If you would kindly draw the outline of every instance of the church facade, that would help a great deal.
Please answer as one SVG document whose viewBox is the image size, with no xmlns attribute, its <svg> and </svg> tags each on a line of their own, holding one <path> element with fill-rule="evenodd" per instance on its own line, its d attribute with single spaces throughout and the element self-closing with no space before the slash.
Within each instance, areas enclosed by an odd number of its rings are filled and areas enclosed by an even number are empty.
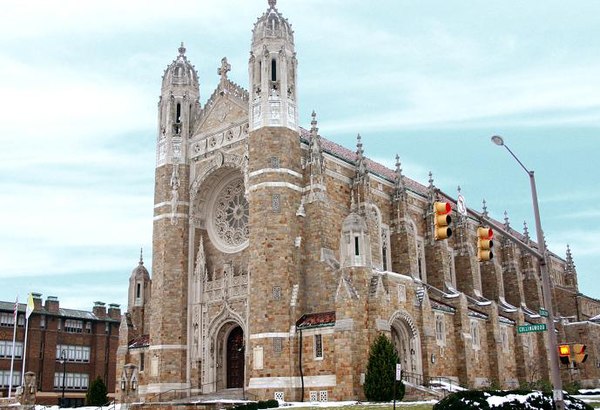
<svg viewBox="0 0 600 410">
<path fill-rule="evenodd" d="M 406 380 L 419 385 L 437 378 L 471 387 L 494 386 L 509 388 L 549 378 L 548 349 L 544 332 L 518 333 L 518 326 L 545 323 L 539 260 L 526 249 L 538 249 L 526 230 L 517 233 L 508 222 L 490 222 L 486 210 L 458 212 L 455 200 L 437 188 L 432 177 L 426 187 L 404 176 L 399 161 L 393 171 L 367 158 L 359 135 L 355 151 L 321 137 L 314 112 L 308 130 L 299 126 L 297 94 L 297 62 L 292 27 L 277 9 L 275 0 L 269 0 L 268 10 L 256 21 L 252 34 L 248 90 L 228 80 L 229 63 L 222 59 L 219 85 L 202 107 L 197 72 L 188 60 L 184 46 L 164 73 L 158 109 L 153 236 L 152 279 L 141 261 L 130 277 L 128 309 L 121 323 L 117 368 L 117 397 L 135 377 L 135 397 L 144 400 L 164 392 L 185 391 L 192 396 L 240 387 L 257 399 L 324 400 L 361 399 L 370 343 L 382 332 L 395 344 Z M 579 293 L 575 266 L 569 249 L 565 259 L 551 252 L 548 257 L 559 342 L 587 343 L 589 359 L 577 368 L 562 365 L 564 383 L 576 380 L 591 386 L 599 383 L 600 302 Z M 435 240 L 433 203 L 451 203 L 453 234 L 447 239 Z M 480 263 L 477 257 L 477 228 L 484 226 L 495 230 L 494 258 Z"/>
</svg>

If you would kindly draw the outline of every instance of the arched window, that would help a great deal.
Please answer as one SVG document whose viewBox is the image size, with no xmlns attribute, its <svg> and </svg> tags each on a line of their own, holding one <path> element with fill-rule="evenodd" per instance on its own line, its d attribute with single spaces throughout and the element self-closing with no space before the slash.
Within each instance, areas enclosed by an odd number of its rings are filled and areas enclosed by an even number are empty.
<svg viewBox="0 0 600 410">
<path fill-rule="evenodd" d="M 271 64 L 271 81 L 277 81 L 277 64 L 275 59 L 272 59 Z"/>
<path fill-rule="evenodd" d="M 181 104 L 179 103 L 177 103 L 176 110 L 176 122 L 179 123 L 181 122 Z"/>
<path fill-rule="evenodd" d="M 445 343 L 445 325 L 444 318 L 443 314 L 437 314 L 436 313 L 435 318 L 435 319 L 436 341 L 438 345 L 444 345 Z"/>
</svg>

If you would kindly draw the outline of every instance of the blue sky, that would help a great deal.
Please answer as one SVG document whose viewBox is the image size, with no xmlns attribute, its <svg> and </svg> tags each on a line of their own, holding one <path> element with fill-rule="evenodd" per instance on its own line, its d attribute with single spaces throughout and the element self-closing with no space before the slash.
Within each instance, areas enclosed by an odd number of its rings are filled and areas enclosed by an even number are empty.
<svg viewBox="0 0 600 410">
<path fill-rule="evenodd" d="M 498 133 L 525 164 L 536 173 L 543 226 L 550 249 L 562 257 L 570 243 L 579 275 L 580 291 L 600 299 L 596 258 L 600 253 L 600 244 L 592 238 L 600 234 L 600 184 L 597 169 L 600 141 L 600 32 L 597 23 L 600 1 L 584 0 L 569 5 L 562 1 L 531 2 L 511 1 L 278 0 L 278 8 L 293 24 L 299 63 L 299 97 L 301 124 L 309 128 L 311 110 L 317 111 L 321 135 L 354 149 L 356 133 L 361 133 L 366 155 L 392 167 L 398 152 L 406 175 L 426 185 L 429 171 L 433 172 L 436 186 L 454 196 L 459 184 L 469 206 L 479 211 L 485 197 L 490 215 L 503 221 L 505 209 L 513 227 L 521 231 L 524 220 L 535 231 L 527 176 L 506 151 L 490 143 L 490 136 Z M 162 71 L 176 56 L 179 43 L 184 40 L 188 56 L 199 72 L 203 104 L 218 84 L 217 68 L 223 55 L 232 63 L 231 79 L 246 88 L 252 23 L 267 9 L 267 0 L 180 0 L 176 6 L 163 1 L 41 1 L 3 2 L 0 6 L 0 181 L 2 225 L 0 236 L 0 300 L 24 300 L 30 290 L 58 297 L 64 307 L 90 309 L 96 300 L 126 305 L 128 278 L 143 248 L 150 268 L 156 111 Z"/>
</svg>

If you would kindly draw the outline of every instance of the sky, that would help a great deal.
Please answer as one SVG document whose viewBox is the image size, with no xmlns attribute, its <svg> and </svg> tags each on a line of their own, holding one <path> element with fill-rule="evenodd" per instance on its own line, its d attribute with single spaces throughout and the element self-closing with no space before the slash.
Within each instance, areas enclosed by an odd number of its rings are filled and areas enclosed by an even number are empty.
<svg viewBox="0 0 600 410">
<path fill-rule="evenodd" d="M 579 275 L 580 291 L 600 300 L 597 258 L 600 254 L 600 209 L 600 184 L 597 168 L 600 139 L 600 4 L 597 0 L 528 2 L 517 1 L 299 0 L 277 0 L 277 7 L 293 26 L 299 67 L 298 87 L 301 125 L 309 129 L 312 110 L 316 110 L 320 135 L 355 150 L 357 133 L 361 134 L 366 156 L 392 167 L 398 153 L 405 175 L 427 186 L 430 170 L 437 187 L 455 197 L 459 185 L 469 207 L 481 211 L 484 198 L 491 216 L 503 222 L 505 210 L 513 228 L 521 231 L 525 220 L 533 237 L 535 232 L 528 176 L 506 150 L 491 143 L 490 136 L 499 134 L 529 170 L 535 170 L 542 222 L 549 249 L 563 258 L 569 244 Z M 267 9 L 267 0 L 181 0 L 174 4 L 162 1 L 73 0 L 33 1 L 0 3 L 0 145 L 0 301 L 26 300 L 29 291 L 58 297 L 62 307 L 90 310 L 95 301 L 120 304 L 126 310 L 128 279 L 143 247 L 145 264 L 150 270 L 157 110 L 162 74 L 183 40 L 188 58 L 198 70 L 202 105 L 216 88 L 221 57 L 226 56 L 233 68 L 228 77 L 245 88 L 253 22 Z"/>
</svg>

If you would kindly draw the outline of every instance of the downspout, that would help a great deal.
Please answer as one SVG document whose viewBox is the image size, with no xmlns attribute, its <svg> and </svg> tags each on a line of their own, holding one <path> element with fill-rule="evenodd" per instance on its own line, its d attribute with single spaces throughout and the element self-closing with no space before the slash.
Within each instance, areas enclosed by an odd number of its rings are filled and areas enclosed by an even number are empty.
<svg viewBox="0 0 600 410">
<path fill-rule="evenodd" d="M 299 370 L 301 382 L 301 402 L 305 401 L 304 400 L 304 382 L 302 364 L 302 356 L 303 344 L 302 333 L 302 329 L 299 329 Z"/>
</svg>

